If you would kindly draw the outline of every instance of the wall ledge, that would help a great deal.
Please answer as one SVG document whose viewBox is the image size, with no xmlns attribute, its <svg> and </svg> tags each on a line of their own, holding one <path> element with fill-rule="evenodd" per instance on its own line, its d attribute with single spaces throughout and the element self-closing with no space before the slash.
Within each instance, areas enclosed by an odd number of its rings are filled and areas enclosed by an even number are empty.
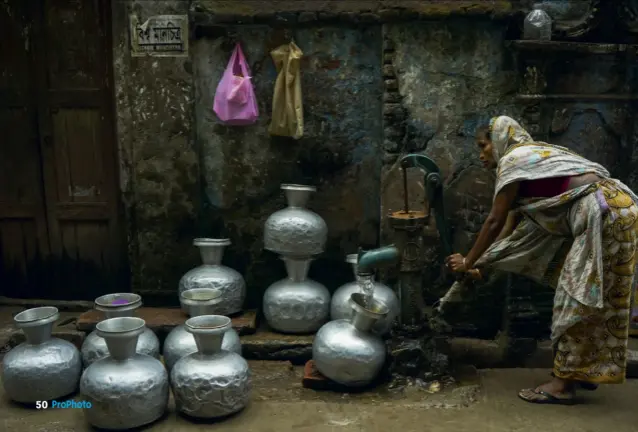
<svg viewBox="0 0 638 432">
<path fill-rule="evenodd" d="M 629 102 L 638 100 L 638 94 L 516 94 L 516 100 L 524 102 L 535 102 L 549 100 L 565 102 L 563 101 L 574 101 L 583 102 L 587 101 L 600 102 Z"/>
<path fill-rule="evenodd" d="M 376 24 L 392 22 L 447 18 L 453 16 L 478 17 L 494 19 L 505 19 L 523 12 L 523 5 L 521 0 L 504 1 L 492 0 L 466 1 L 462 0 L 416 1 L 319 1 L 258 1 L 244 0 L 240 6 L 234 1 L 194 0 L 191 5 L 190 13 L 193 26 L 214 26 L 244 24 L 279 26 L 300 26 L 317 23 L 362 24 Z"/>
<path fill-rule="evenodd" d="M 515 50 L 523 52 L 535 52 L 543 56 L 549 53 L 570 53 L 600 55 L 613 55 L 630 51 L 634 52 L 638 51 L 638 45 L 624 44 L 591 43 L 560 41 L 513 40 L 506 41 L 506 46 Z"/>
</svg>

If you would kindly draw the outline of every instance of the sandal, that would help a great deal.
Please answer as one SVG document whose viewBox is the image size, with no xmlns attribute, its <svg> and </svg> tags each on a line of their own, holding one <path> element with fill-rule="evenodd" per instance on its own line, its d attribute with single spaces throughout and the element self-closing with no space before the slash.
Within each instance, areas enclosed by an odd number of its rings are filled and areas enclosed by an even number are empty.
<svg viewBox="0 0 638 432">
<path fill-rule="evenodd" d="M 567 397 L 558 397 L 550 394 L 544 391 L 535 389 L 523 389 L 518 394 L 519 398 L 529 403 L 542 404 L 570 405 L 572 405 L 575 403 L 575 399 L 574 395 Z"/>
</svg>

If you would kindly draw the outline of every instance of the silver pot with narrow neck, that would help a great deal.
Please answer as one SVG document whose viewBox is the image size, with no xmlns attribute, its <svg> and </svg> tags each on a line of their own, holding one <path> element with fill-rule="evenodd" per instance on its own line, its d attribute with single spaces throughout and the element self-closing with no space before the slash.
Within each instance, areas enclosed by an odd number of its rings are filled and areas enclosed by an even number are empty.
<svg viewBox="0 0 638 432">
<path fill-rule="evenodd" d="M 95 309 L 103 313 L 106 319 L 121 317 L 133 317 L 136 310 L 142 306 L 142 299 L 138 294 L 130 293 L 116 293 L 109 294 L 96 298 L 95 303 Z M 95 329 L 85 339 L 82 345 L 81 350 L 83 363 L 85 368 L 89 366 L 95 361 L 108 355 L 109 351 L 106 342 Z M 136 352 L 150 356 L 159 359 L 160 353 L 160 343 L 158 338 L 151 329 L 145 327 L 137 339 L 137 343 Z"/>
<path fill-rule="evenodd" d="M 177 410 L 190 416 L 198 418 L 213 418 L 225 416 L 240 411 L 248 404 L 252 387 L 250 370 L 248 364 L 240 355 L 222 349 L 222 341 L 227 331 L 231 329 L 231 321 L 228 317 L 216 315 L 203 315 L 188 319 L 185 324 L 187 330 L 195 339 L 198 351 L 181 358 L 174 366 L 171 372 L 170 379 Z"/>
<path fill-rule="evenodd" d="M 373 298 L 366 298 L 362 293 L 353 293 L 351 297 L 352 316 L 349 320 L 344 319 L 328 322 L 318 331 L 313 342 L 313 360 L 318 371 L 328 378 L 342 385 L 353 387 L 362 387 L 371 384 L 381 371 L 386 359 L 386 346 L 381 337 L 370 332 L 376 321 L 388 314 L 388 307 Z"/>
<path fill-rule="evenodd" d="M 373 332 L 381 335 L 385 335 L 389 333 L 395 320 L 399 316 L 400 310 L 400 303 L 398 297 L 392 289 L 385 285 L 374 280 L 374 274 L 371 272 L 364 274 L 358 274 L 357 269 L 358 254 L 351 254 L 346 256 L 346 261 L 352 265 L 355 277 L 355 281 L 347 283 L 338 288 L 332 295 L 331 303 L 330 316 L 330 320 L 349 319 L 352 313 L 351 299 L 351 295 L 355 293 L 363 293 L 365 285 L 372 291 L 374 299 L 386 305 L 389 310 L 386 316 L 377 320 L 372 329 Z"/>
<path fill-rule="evenodd" d="M 282 333 L 300 334 L 316 332 L 329 318 L 330 294 L 326 287 L 319 283 L 306 277 L 312 260 L 307 258 L 287 257 L 282 257 L 287 269 L 288 277 L 274 283 L 265 290 L 263 301 L 263 311 L 265 319 L 271 328 Z"/>
<path fill-rule="evenodd" d="M 160 418 L 167 408 L 169 397 L 169 386 L 168 373 L 160 361 L 150 356 L 136 352 L 137 340 L 145 330 L 145 321 L 135 317 L 120 317 L 104 320 L 97 324 L 96 329 L 99 336 L 105 340 L 110 354 L 92 363 L 83 373 L 80 382 L 80 395 L 90 406 L 83 409 L 86 420 L 92 425 L 98 428 L 114 430 L 128 430 L 148 424 Z"/>
<path fill-rule="evenodd" d="M 164 342 L 163 351 L 164 362 L 169 372 L 180 358 L 193 353 L 197 352 L 197 345 L 192 333 L 190 333 L 184 323 L 174 328 L 167 336 Z M 222 300 L 222 291 L 208 288 L 199 288 L 183 292 L 180 296 L 180 302 L 187 315 L 194 317 L 205 315 L 214 315 L 218 305 Z M 237 332 L 231 326 L 224 334 L 222 340 L 222 349 L 228 351 L 241 355 L 242 351 L 241 341 Z"/>
<path fill-rule="evenodd" d="M 2 364 L 2 381 L 5 392 L 10 399 L 22 403 L 32 403 L 61 398 L 76 392 L 82 370 L 82 363 L 80 353 L 72 343 L 58 338 L 51 337 L 54 324 L 59 318 L 58 308 L 52 307 L 38 307 L 18 313 L 14 318 L 15 325 L 24 332 L 26 341 L 15 347 L 5 355 Z"/>
<path fill-rule="evenodd" d="M 193 242 L 194 246 L 199 247 L 202 264 L 184 274 L 180 280 L 178 290 L 180 295 L 185 291 L 198 288 L 207 288 L 221 290 L 222 298 L 216 310 L 223 315 L 232 315 L 241 312 L 246 295 L 246 286 L 243 276 L 232 268 L 222 265 L 222 261 L 225 248 L 231 244 L 230 239 L 195 238 Z"/>
<path fill-rule="evenodd" d="M 311 193 L 316 191 L 315 187 L 302 185 L 282 184 L 281 188 L 285 193 L 288 206 L 270 215 L 264 225 L 264 248 L 283 256 L 300 256 L 307 257 L 320 254 L 324 251 L 328 230 L 325 221 L 317 214 L 307 209 L 306 206 Z"/>
</svg>

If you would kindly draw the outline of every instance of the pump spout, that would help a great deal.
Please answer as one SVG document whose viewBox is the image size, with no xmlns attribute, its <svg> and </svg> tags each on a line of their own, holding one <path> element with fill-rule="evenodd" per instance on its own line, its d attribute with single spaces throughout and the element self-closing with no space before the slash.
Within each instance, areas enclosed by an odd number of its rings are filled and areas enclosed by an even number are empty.
<svg viewBox="0 0 638 432">
<path fill-rule="evenodd" d="M 399 257 L 399 250 L 393 245 L 367 251 L 360 250 L 359 248 L 357 266 L 357 274 L 361 276 L 364 275 L 368 275 L 372 273 L 373 269 L 384 263 L 396 261 Z"/>
</svg>

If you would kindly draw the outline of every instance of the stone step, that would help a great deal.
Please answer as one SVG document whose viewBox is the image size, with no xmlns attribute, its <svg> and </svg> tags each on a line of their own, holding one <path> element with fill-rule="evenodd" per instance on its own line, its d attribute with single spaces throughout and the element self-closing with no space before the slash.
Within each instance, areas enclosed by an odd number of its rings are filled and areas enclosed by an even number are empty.
<svg viewBox="0 0 638 432">
<path fill-rule="evenodd" d="M 157 308 L 141 307 L 134 312 L 136 316 L 145 320 L 146 326 L 157 333 L 166 334 L 179 325 L 183 324 L 189 317 L 178 308 Z M 257 311 L 253 310 L 247 310 L 236 316 L 231 317 L 233 328 L 241 335 L 246 335 L 255 333 L 257 326 Z M 91 332 L 95 328 L 96 324 L 104 319 L 104 313 L 93 309 L 85 312 L 79 316 L 76 325 L 78 331 Z"/>
<path fill-rule="evenodd" d="M 281 334 L 273 331 L 265 325 L 258 329 L 256 333 L 249 335 L 241 336 L 242 348 L 242 353 L 245 358 L 253 360 L 264 360 L 289 361 L 296 365 L 302 365 L 312 358 L 312 344 L 314 339 L 314 335 L 291 335 Z"/>
<path fill-rule="evenodd" d="M 82 312 L 94 307 L 94 303 L 90 301 L 64 301 L 58 300 L 36 299 L 25 299 L 11 298 L 3 296 L 0 296 L 0 306 L 21 307 L 25 309 L 46 306 L 52 306 L 57 308 L 62 312 Z"/>
</svg>

